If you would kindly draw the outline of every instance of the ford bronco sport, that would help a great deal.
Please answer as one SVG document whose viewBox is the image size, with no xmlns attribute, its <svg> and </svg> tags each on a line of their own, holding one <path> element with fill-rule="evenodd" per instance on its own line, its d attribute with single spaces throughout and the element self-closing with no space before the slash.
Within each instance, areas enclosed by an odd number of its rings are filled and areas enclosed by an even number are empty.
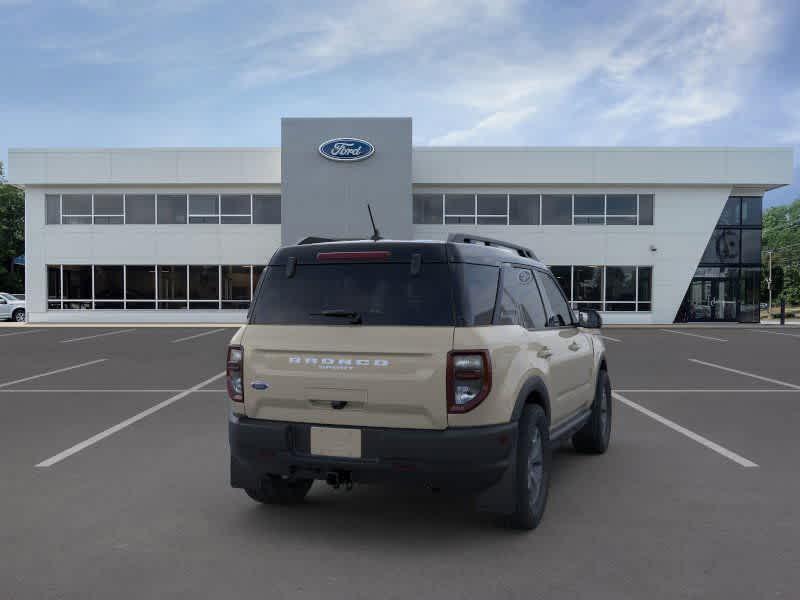
<svg viewBox="0 0 800 600">
<path fill-rule="evenodd" d="M 231 484 L 261 503 L 287 504 L 302 501 L 315 479 L 335 486 L 396 480 L 413 481 L 434 487 L 477 491 L 478 508 L 504 514 L 512 526 L 531 530 L 539 524 L 547 501 L 552 446 L 569 437 L 578 452 L 599 454 L 607 450 L 611 426 L 611 393 L 603 342 L 590 331 L 600 328 L 600 315 L 589 310 L 577 322 L 555 278 L 530 250 L 491 239 L 457 234 L 445 241 L 324 241 L 314 237 L 276 251 L 260 278 L 246 324 L 232 338 L 227 357 L 227 384 L 231 409 L 229 421 Z"/>
</svg>

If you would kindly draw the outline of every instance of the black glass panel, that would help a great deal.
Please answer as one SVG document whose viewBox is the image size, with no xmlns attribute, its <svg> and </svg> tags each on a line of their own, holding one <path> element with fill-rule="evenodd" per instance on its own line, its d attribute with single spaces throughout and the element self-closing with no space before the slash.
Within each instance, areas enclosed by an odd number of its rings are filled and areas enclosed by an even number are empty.
<svg viewBox="0 0 800 600">
<path fill-rule="evenodd" d="M 509 199 L 509 223 L 512 225 L 539 225 L 539 203 L 540 199 L 539 195 L 511 195 Z"/>
<path fill-rule="evenodd" d="M 729 225 L 734 226 L 740 224 L 740 197 L 730 197 L 727 201 L 718 222 L 718 225 Z"/>
<path fill-rule="evenodd" d="M 747 226 L 761 226 L 762 222 L 762 197 L 744 197 L 742 200 L 741 211 L 742 221 L 742 225 Z"/>
<path fill-rule="evenodd" d="M 441 224 L 443 221 L 443 202 L 441 194 L 414 194 L 413 199 L 413 224 Z"/>
<path fill-rule="evenodd" d="M 760 318 L 760 267 L 754 267 L 750 268 L 741 268 L 740 289 L 739 322 L 759 322 Z"/>
<path fill-rule="evenodd" d="M 126 266 L 126 298 L 134 300 L 150 300 L 155 298 L 155 266 L 151 265 L 145 266 Z M 132 308 L 139 308 L 137 305 Z M 148 306 L 149 309 L 155 306 Z M 131 308 L 130 303 L 127 307 Z"/>
<path fill-rule="evenodd" d="M 598 302 L 602 300 L 602 267 L 596 266 L 574 266 L 574 272 L 573 301 Z"/>
<path fill-rule="evenodd" d="M 718 229 L 713 232 L 706 249 L 702 257 L 701 262 L 706 263 L 739 263 L 740 230 L 736 229 Z"/>
<path fill-rule="evenodd" d="M 163 265 L 159 267 L 158 292 L 160 300 L 186 300 L 187 296 L 187 267 L 184 265 L 173 266 Z"/>
<path fill-rule="evenodd" d="M 123 266 L 95 265 L 94 270 L 95 300 L 108 299 L 112 300 L 116 299 L 120 300 L 124 297 L 123 284 Z"/>
<path fill-rule="evenodd" d="M 508 201 L 505 194 L 477 194 L 477 207 L 479 215 L 506 215 L 508 207 L 507 205 Z"/>
<path fill-rule="evenodd" d="M 542 195 L 542 225 L 568 225 L 572 223 L 572 199 L 570 195 Z"/>
<path fill-rule="evenodd" d="M 446 194 L 445 199 L 445 213 L 449 215 L 471 215 L 475 213 L 475 197 L 471 194 Z"/>
<path fill-rule="evenodd" d="M 253 195 L 253 224 L 279 224 L 281 221 L 281 195 Z"/>
<path fill-rule="evenodd" d="M 635 301 L 636 287 L 636 276 L 635 267 L 631 266 L 606 266 L 606 301 Z"/>
<path fill-rule="evenodd" d="M 550 269 L 563 291 L 567 299 L 571 299 L 571 266 L 551 266 Z"/>
<path fill-rule="evenodd" d="M 744 229 L 741 232 L 741 263 L 760 263 L 761 251 L 761 229 L 750 230 Z"/>
<path fill-rule="evenodd" d="M 93 269 L 88 265 L 63 265 L 63 290 L 65 299 L 91 299 L 92 295 L 91 273 Z"/>
</svg>

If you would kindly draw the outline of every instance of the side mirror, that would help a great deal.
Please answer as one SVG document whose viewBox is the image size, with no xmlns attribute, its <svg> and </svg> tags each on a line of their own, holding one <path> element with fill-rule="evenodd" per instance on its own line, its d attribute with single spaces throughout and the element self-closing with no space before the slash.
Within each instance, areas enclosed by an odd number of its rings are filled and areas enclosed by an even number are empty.
<svg viewBox="0 0 800 600">
<path fill-rule="evenodd" d="M 602 319 L 600 314 L 595 310 L 581 310 L 579 313 L 579 325 L 584 328 L 591 329 L 600 329 L 602 326 Z"/>
</svg>

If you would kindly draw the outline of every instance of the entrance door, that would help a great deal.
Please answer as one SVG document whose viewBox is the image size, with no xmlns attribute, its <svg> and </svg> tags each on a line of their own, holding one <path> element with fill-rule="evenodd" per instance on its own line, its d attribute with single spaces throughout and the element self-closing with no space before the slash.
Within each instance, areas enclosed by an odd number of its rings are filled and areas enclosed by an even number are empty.
<svg viewBox="0 0 800 600">
<path fill-rule="evenodd" d="M 693 278 L 686 297 L 686 321 L 737 321 L 737 299 L 736 280 L 730 279 Z"/>
</svg>

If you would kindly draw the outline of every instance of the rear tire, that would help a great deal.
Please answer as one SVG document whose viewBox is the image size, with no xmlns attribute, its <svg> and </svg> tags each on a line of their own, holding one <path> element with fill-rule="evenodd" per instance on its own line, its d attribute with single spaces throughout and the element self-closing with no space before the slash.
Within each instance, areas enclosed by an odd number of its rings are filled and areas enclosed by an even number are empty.
<svg viewBox="0 0 800 600">
<path fill-rule="evenodd" d="M 313 479 L 293 479 L 295 480 L 284 479 L 278 476 L 269 475 L 262 482 L 260 487 L 256 488 L 246 488 L 244 491 L 251 499 L 264 504 L 293 505 L 302 502 L 313 484 Z"/>
<path fill-rule="evenodd" d="M 516 509 L 509 519 L 510 526 L 518 529 L 531 530 L 537 527 L 543 516 L 547 502 L 551 465 L 551 452 L 549 442 L 549 423 L 544 411 L 539 405 L 529 404 L 524 408 L 519 421 L 519 431 L 514 493 Z"/>
<path fill-rule="evenodd" d="M 15 322 L 24 322 L 25 320 L 25 310 L 23 309 L 17 309 L 13 312 L 12 316 L 12 320 Z"/>
<path fill-rule="evenodd" d="M 606 371 L 602 369 L 599 373 L 595 396 L 591 410 L 591 416 L 585 425 L 573 435 L 572 440 L 573 446 L 578 452 L 590 454 L 602 454 L 606 452 L 610 441 L 612 416 L 611 388 L 610 379 Z"/>
</svg>

